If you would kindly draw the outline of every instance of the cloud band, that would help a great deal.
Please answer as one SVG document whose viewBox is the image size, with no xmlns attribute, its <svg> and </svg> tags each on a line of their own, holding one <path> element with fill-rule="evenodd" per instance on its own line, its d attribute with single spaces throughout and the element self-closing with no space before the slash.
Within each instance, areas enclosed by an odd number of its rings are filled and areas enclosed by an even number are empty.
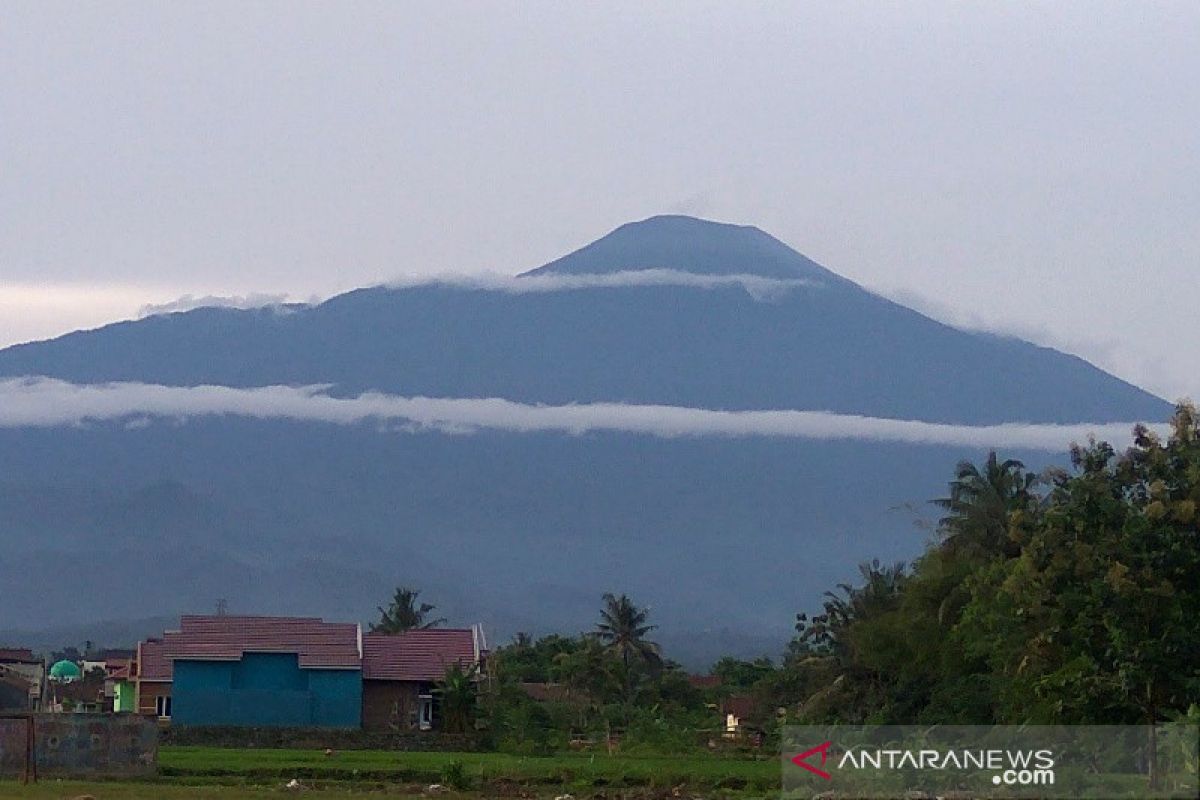
<svg viewBox="0 0 1200 800">
<path fill-rule="evenodd" d="M 1128 442 L 1133 423 L 1077 424 L 1070 425 L 1015 423 L 981 426 L 968 426 L 800 410 L 727 411 L 675 406 L 614 403 L 585 403 L 553 406 L 521 403 L 499 398 L 446 398 L 406 397 L 372 392 L 348 398 L 330 396 L 327 386 L 237 388 L 222 386 L 178 387 L 138 383 L 74 384 L 53 379 L 38 377 L 0 380 L 0 428 L 71 426 L 104 421 L 146 422 L 151 419 L 227 416 L 347 425 L 382 422 L 397 430 L 461 433 L 492 430 L 520 433 L 556 432 L 575 435 L 598 431 L 672 437 L 764 437 L 827 440 L 862 440 L 918 444 L 1065 451 L 1070 444 L 1093 435 L 1121 447 Z"/>
</svg>

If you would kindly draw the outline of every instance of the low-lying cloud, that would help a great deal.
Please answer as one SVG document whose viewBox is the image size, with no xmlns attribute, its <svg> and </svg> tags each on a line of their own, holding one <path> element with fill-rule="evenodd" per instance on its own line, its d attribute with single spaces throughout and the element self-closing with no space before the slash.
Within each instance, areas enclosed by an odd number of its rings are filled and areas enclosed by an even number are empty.
<svg viewBox="0 0 1200 800">
<path fill-rule="evenodd" d="M 450 273 L 435 275 L 397 277 L 381 285 L 385 288 L 400 290 L 430 287 L 523 294 L 606 289 L 651 287 L 681 287 L 708 290 L 740 288 L 757 301 L 772 301 L 801 288 L 819 288 L 824 284 L 806 279 L 777 279 L 748 274 L 706 275 L 668 269 L 640 269 L 613 273 L 568 275 L 552 274 L 514 276 L 495 273 L 465 274 Z M 228 296 L 187 294 L 166 303 L 144 304 L 139 310 L 139 317 L 188 311 L 210 307 L 241 309 L 275 308 L 282 313 L 319 304 L 324 299 L 316 296 L 297 301 L 284 294 L 258 294 Z"/>
<path fill-rule="evenodd" d="M 668 269 L 640 269 L 604 274 L 527 274 L 516 277 L 491 273 L 475 275 L 447 275 L 428 277 L 399 278 L 385 284 L 390 288 L 410 288 L 430 285 L 518 294 L 571 291 L 600 288 L 621 288 L 669 286 L 708 289 L 741 288 L 756 299 L 766 300 L 797 289 L 822 287 L 821 283 L 805 279 L 777 279 L 747 274 L 716 275 L 692 273 Z"/>
<path fill-rule="evenodd" d="M 666 437 L 770 437 L 824 440 L 856 440 L 970 447 L 1065 451 L 1070 444 L 1094 436 L 1120 447 L 1128 443 L 1133 422 L 1071 425 L 1015 423 L 981 426 L 955 425 L 804 410 L 727 411 L 673 406 L 612 403 L 585 403 L 553 406 L 521 403 L 499 398 L 428 398 L 369 393 L 347 398 L 330 396 L 328 386 L 235 388 L 223 386 L 177 387 L 138 383 L 74 384 L 41 377 L 0 380 L 0 428 L 80 426 L 91 422 L 122 421 L 135 428 L 152 420 L 230 416 L 347 425 L 377 423 L 386 431 L 430 431 L 464 435 L 484 430 L 530 433 L 550 432 L 577 435 L 593 432 L 614 432 Z"/>
<path fill-rule="evenodd" d="M 288 294 L 277 294 L 252 293 L 248 295 L 226 296 L 211 295 L 197 296 L 187 294 L 166 303 L 146 304 L 139 309 L 139 317 L 190 311 L 200 308 L 213 307 L 238 309 L 275 308 L 282 309 L 289 305 Z"/>
</svg>

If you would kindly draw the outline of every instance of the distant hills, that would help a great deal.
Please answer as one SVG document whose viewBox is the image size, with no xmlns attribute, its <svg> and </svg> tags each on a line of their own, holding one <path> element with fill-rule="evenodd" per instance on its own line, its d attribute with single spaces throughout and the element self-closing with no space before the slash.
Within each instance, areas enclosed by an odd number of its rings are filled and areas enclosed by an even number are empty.
<svg viewBox="0 0 1200 800">
<path fill-rule="evenodd" d="M 220 597 L 235 611 L 306 612 L 365 619 L 396 582 L 414 584 L 461 623 L 481 619 L 499 631 L 589 626 L 601 591 L 626 591 L 652 605 L 665 639 L 694 661 L 730 646 L 746 652 L 778 646 L 787 635 L 793 616 L 866 557 L 901 558 L 917 553 L 923 536 L 904 507 L 940 494 L 956 459 L 983 453 L 944 446 L 758 438 L 663 438 L 633 434 L 478 433 L 463 435 L 232 416 L 0 431 L 0 583 L 18 591 L 0 610 L 0 630 L 208 609 Z M 1119 422 L 1166 419 L 1168 403 L 1071 355 L 1015 339 L 958 331 L 865 290 L 758 230 L 683 217 L 657 217 L 626 225 L 572 254 L 511 280 L 419 283 L 357 290 L 316 305 L 243 310 L 212 307 L 158 316 L 0 350 L 0 377 L 45 376 L 82 384 L 122 380 L 174 386 L 328 385 L 343 398 L 369 391 L 442 398 L 501 398 L 533 404 L 615 402 L 732 410 L 795 409 L 956 424 Z M 1062 457 L 1025 453 L 1033 464 Z"/>
</svg>

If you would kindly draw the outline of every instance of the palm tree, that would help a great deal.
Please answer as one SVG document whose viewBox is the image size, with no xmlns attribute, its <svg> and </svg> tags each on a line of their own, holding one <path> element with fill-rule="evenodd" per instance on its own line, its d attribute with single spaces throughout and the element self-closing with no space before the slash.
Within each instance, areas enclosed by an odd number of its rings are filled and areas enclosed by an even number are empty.
<svg viewBox="0 0 1200 800">
<path fill-rule="evenodd" d="M 632 702 L 636 688 L 638 676 L 637 668 L 643 667 L 656 674 L 662 667 L 661 649 L 658 644 L 646 639 L 646 635 L 658 626 L 647 624 L 648 609 L 638 607 L 624 594 L 617 596 L 607 592 L 603 597 L 604 604 L 594 637 L 610 655 L 614 655 L 619 659 L 624 679 L 625 701 Z"/>
<path fill-rule="evenodd" d="M 659 645 L 645 639 L 646 635 L 658 626 L 647 624 L 648 609 L 637 607 L 624 593 L 618 597 L 608 592 L 603 597 L 604 605 L 595 634 L 598 640 L 611 652 L 619 657 L 627 670 L 635 660 L 654 666 L 661 665 L 661 651 Z"/>
<path fill-rule="evenodd" d="M 893 610 L 899 602 L 901 591 L 909 576 L 904 561 L 885 566 L 877 559 L 859 564 L 859 571 L 863 581 L 861 587 L 844 583 L 838 584 L 839 594 L 831 591 L 825 593 L 823 612 L 809 620 L 806 614 L 797 614 L 797 628 L 803 641 L 809 641 L 837 655 L 845 655 L 847 646 L 845 635 L 852 624 Z"/>
<path fill-rule="evenodd" d="M 445 618 L 427 619 L 428 615 L 436 608 L 432 604 L 416 602 L 421 591 L 403 587 L 398 587 L 388 608 L 378 607 L 381 616 L 379 622 L 371 625 L 369 630 L 376 633 L 395 634 L 410 630 L 422 630 L 436 627 L 446 622 Z"/>
<path fill-rule="evenodd" d="M 1019 554 L 1019 546 L 1010 535 L 1010 530 L 1019 516 L 1036 510 L 1037 500 L 1034 490 L 1038 482 L 1037 476 L 1025 470 L 1022 461 L 1011 459 L 1000 462 L 996 453 L 991 451 L 982 469 L 965 460 L 957 465 L 955 479 L 949 484 L 950 495 L 932 502 L 949 512 L 939 522 L 944 546 L 951 552 L 987 558 L 998 556 L 1013 557 Z"/>
<path fill-rule="evenodd" d="M 806 715 L 821 707 L 841 707 L 840 713 L 854 713 L 879 701 L 879 671 L 863 665 L 856 652 L 854 628 L 882 619 L 900 607 L 903 591 L 910 577 L 904 562 L 884 565 L 878 559 L 858 565 L 863 581 L 861 587 L 845 583 L 837 585 L 839 592 L 826 592 L 822 613 L 810 618 L 805 614 L 796 615 L 800 644 L 807 649 L 806 663 L 812 677 L 810 686 L 817 686 L 800 706 Z"/>
</svg>

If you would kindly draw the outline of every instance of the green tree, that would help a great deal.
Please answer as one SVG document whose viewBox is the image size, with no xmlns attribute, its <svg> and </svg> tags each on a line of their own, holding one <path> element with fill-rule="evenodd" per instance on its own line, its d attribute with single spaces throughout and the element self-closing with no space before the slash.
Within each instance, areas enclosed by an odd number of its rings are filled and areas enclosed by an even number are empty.
<svg viewBox="0 0 1200 800">
<path fill-rule="evenodd" d="M 1072 449 L 1076 474 L 1057 479 L 1042 520 L 1017 560 L 994 567 L 973 580 L 972 597 L 956 635 L 964 647 L 987 651 L 990 667 L 1005 680 L 1007 700 L 1000 711 L 1007 722 L 1158 723 L 1200 701 L 1200 625 L 1200 514 L 1200 436 L 1195 409 L 1185 404 L 1177 410 L 1167 442 L 1143 428 L 1136 428 L 1134 446 L 1119 457 L 1105 442 Z"/>
<path fill-rule="evenodd" d="M 607 592 L 603 597 L 604 602 L 594 635 L 599 642 L 621 662 L 626 691 L 626 701 L 632 701 L 639 671 L 645 670 L 656 674 L 662 667 L 661 649 L 657 643 L 648 640 L 646 636 L 658 626 L 648 624 L 648 609 L 638 607 L 624 594 L 617 596 Z"/>
<path fill-rule="evenodd" d="M 624 594 L 618 596 L 608 593 L 603 596 L 604 605 L 601 611 L 601 618 L 596 627 L 595 637 L 618 657 L 627 668 L 637 661 L 661 665 L 661 651 L 660 646 L 644 637 L 658 626 L 648 624 L 648 609 L 638 607 Z"/>
<path fill-rule="evenodd" d="M 499 648 L 489 657 L 492 662 L 501 665 L 506 675 L 516 682 L 546 683 L 552 680 L 555 669 L 555 660 L 558 655 L 576 651 L 581 645 L 579 639 L 553 634 L 534 640 L 529 634 L 518 633 L 510 644 Z"/>
<path fill-rule="evenodd" d="M 417 603 L 421 591 L 399 586 L 395 591 L 391 602 L 387 608 L 379 607 L 380 617 L 379 622 L 371 625 L 370 630 L 377 633 L 394 634 L 416 629 L 430 629 L 445 623 L 443 618 L 429 619 L 429 615 L 436 607 L 430 603 Z"/>
<path fill-rule="evenodd" d="M 876 560 L 859 565 L 862 585 L 840 584 L 837 592 L 827 592 L 822 613 L 810 618 L 805 614 L 797 614 L 798 641 L 789 667 L 805 672 L 805 679 L 791 683 L 808 686 L 809 693 L 799 705 L 801 718 L 856 722 L 866 721 L 873 710 L 881 711 L 889 706 L 886 700 L 889 679 L 895 672 L 889 665 L 905 661 L 893 654 L 898 642 L 900 647 L 909 640 L 897 620 L 902 590 L 909 578 L 905 563 L 885 565 Z M 885 639 L 893 643 L 884 647 Z M 886 650 L 888 658 L 880 660 Z"/>
<path fill-rule="evenodd" d="M 761 680 L 772 674 L 776 669 L 770 658 L 761 657 L 752 661 L 742 660 L 727 656 L 717 660 L 712 669 L 712 673 L 719 678 L 723 689 L 730 690 L 748 690 Z"/>
<path fill-rule="evenodd" d="M 445 732 L 453 733 L 464 733 L 473 727 L 477 705 L 478 687 L 478 669 L 473 665 L 465 669 L 460 664 L 456 663 L 447 668 L 442 679 L 434 689 L 440 700 Z"/>
<path fill-rule="evenodd" d="M 552 676 L 558 681 L 566 685 L 573 695 L 582 700 L 578 711 L 576 723 L 579 728 L 587 727 L 589 719 L 605 705 L 621 695 L 623 683 L 621 665 L 596 637 L 583 637 L 578 648 L 556 654 Z"/>
<path fill-rule="evenodd" d="M 944 545 L 951 552 L 977 558 L 1014 557 L 1019 553 L 1019 541 L 1014 535 L 1013 527 L 1027 523 L 1038 505 L 1035 490 L 1039 478 L 1026 470 L 1022 462 L 1012 459 L 1001 462 L 992 450 L 981 468 L 968 461 L 962 461 L 957 465 L 955 477 L 951 482 L 949 496 L 932 501 L 948 513 L 938 521 Z"/>
<path fill-rule="evenodd" d="M 819 651 L 841 656 L 849 656 L 851 645 L 849 634 L 852 624 L 894 609 L 898 603 L 901 589 L 907 579 L 906 565 L 902 562 L 884 566 L 876 559 L 859 565 L 859 572 L 864 581 L 860 587 L 844 583 L 838 585 L 838 592 L 826 591 L 822 613 L 809 620 L 806 614 L 798 614 L 796 627 L 802 642 L 812 643 Z"/>
</svg>

